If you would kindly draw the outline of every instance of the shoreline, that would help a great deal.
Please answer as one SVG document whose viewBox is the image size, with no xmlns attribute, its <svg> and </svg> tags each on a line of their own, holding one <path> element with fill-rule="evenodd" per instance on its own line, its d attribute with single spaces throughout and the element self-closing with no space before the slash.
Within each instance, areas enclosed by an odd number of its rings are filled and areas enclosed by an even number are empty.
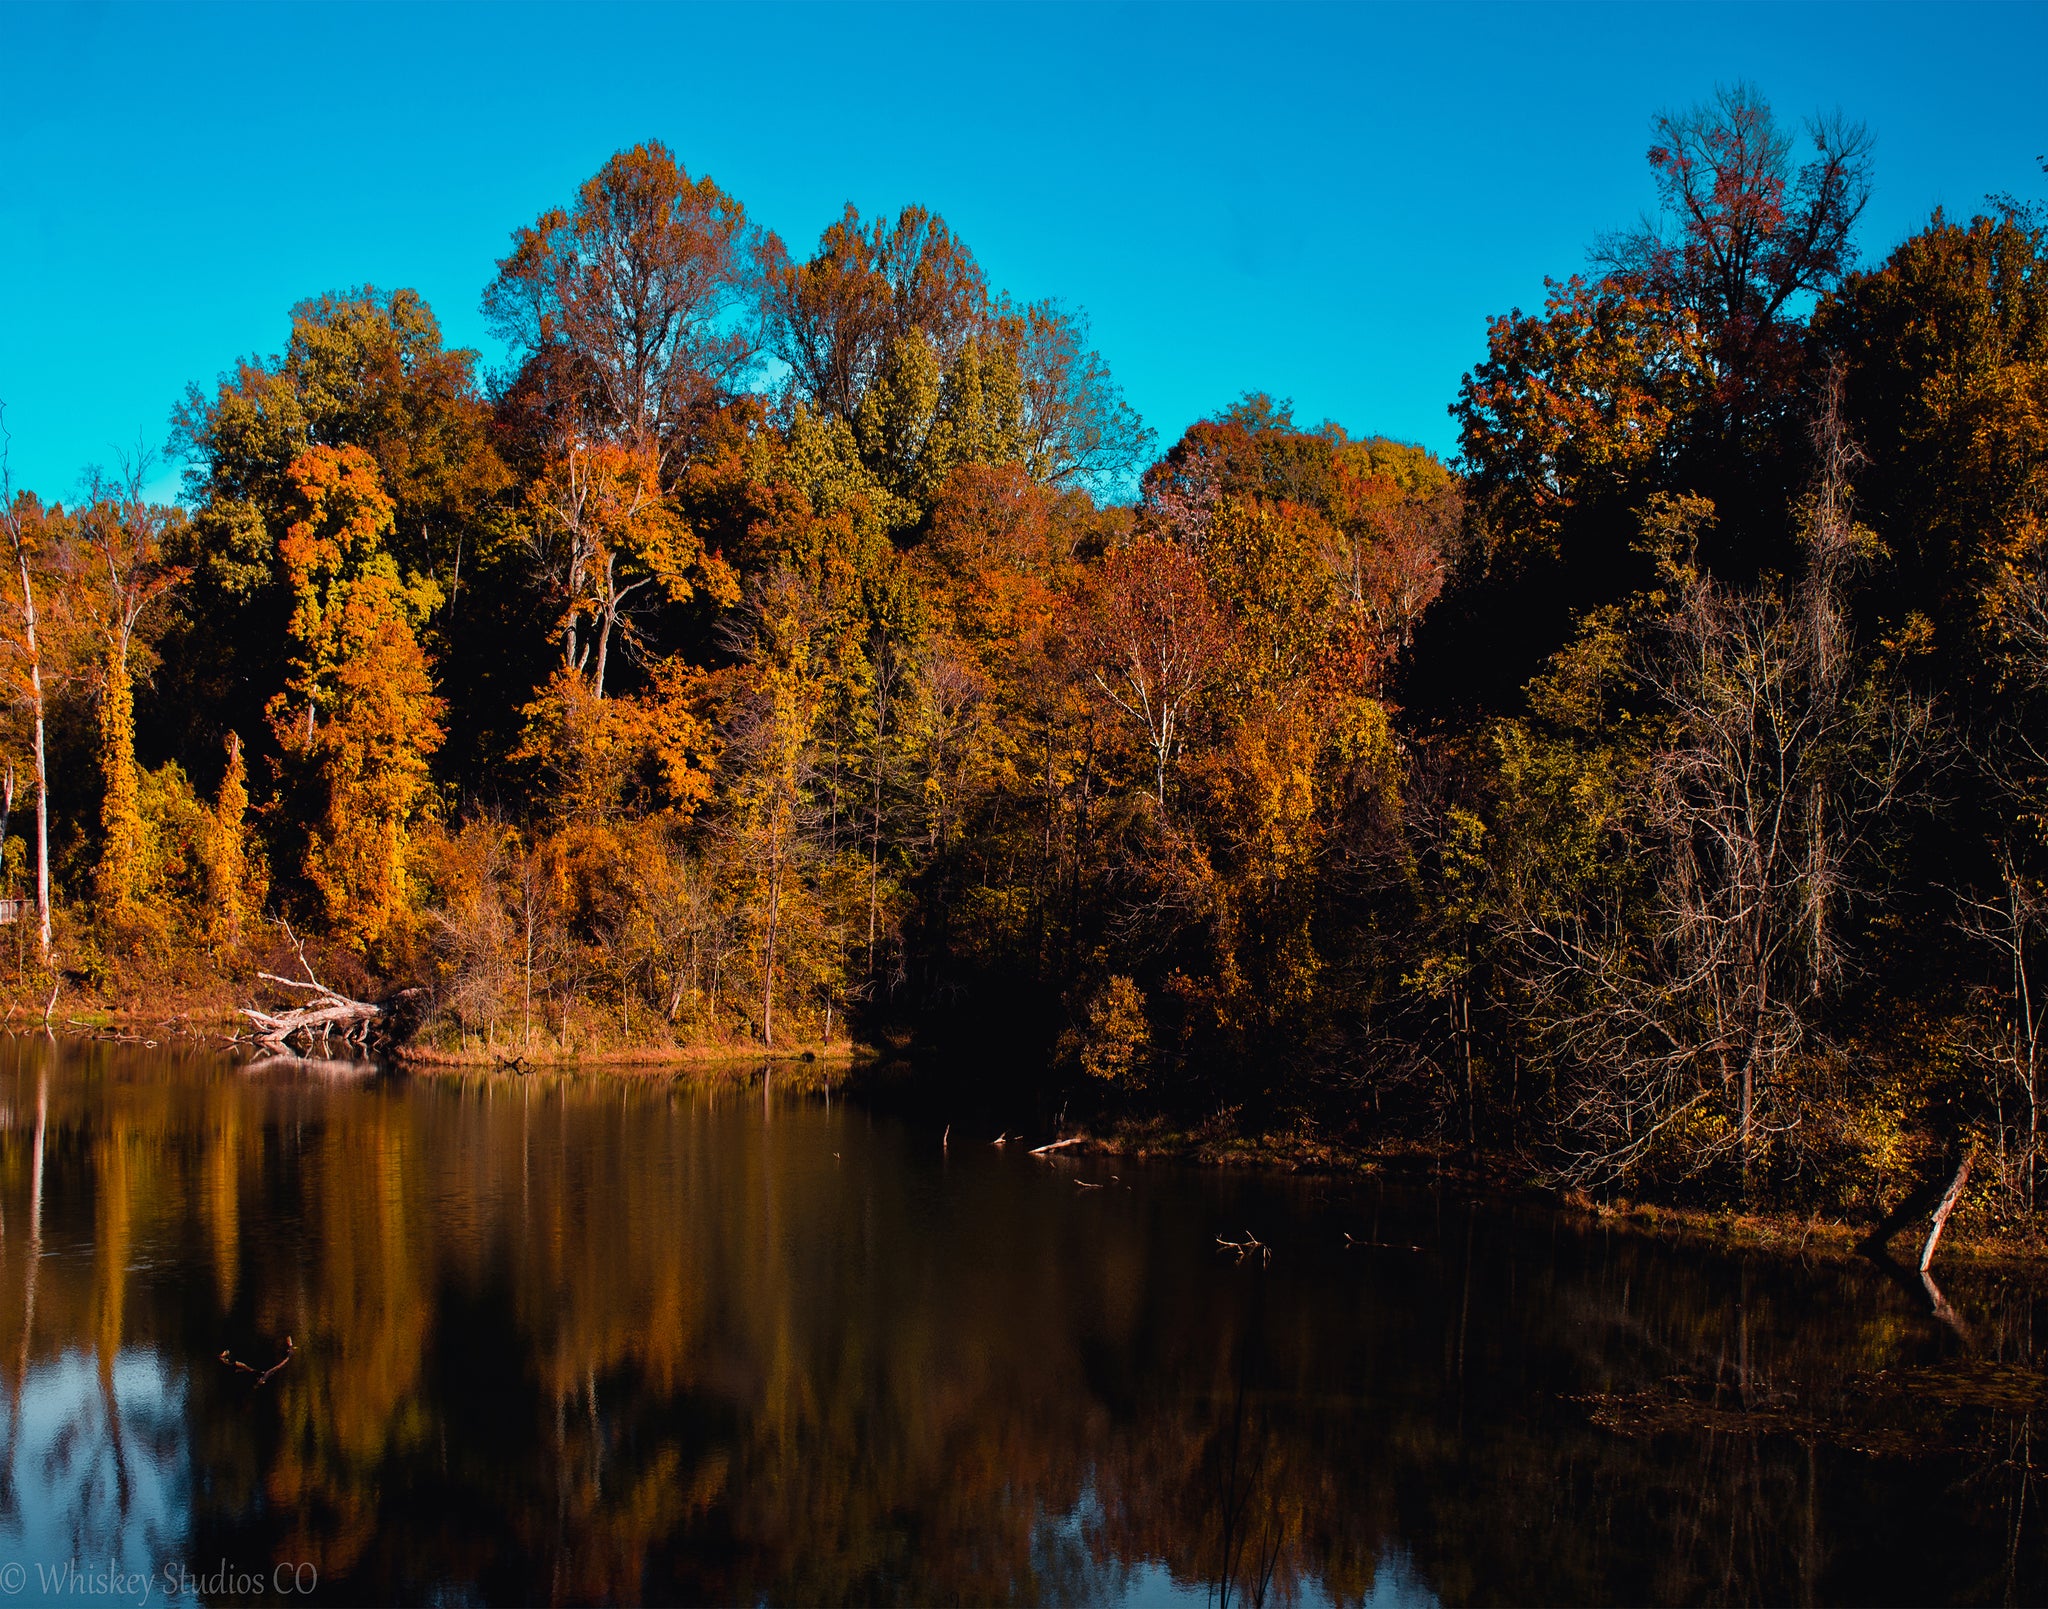
<svg viewBox="0 0 2048 1609">
<path fill-rule="evenodd" d="M 627 1071 L 680 1063 L 708 1065 L 814 1063 L 846 1068 L 871 1064 L 883 1056 L 875 1047 L 844 1039 L 826 1045 L 804 1039 L 772 1047 L 724 1042 L 599 1044 L 599 1048 L 564 1050 L 556 1043 L 517 1051 L 513 1045 L 490 1043 L 454 1047 L 416 1039 L 387 1045 L 374 1059 L 420 1071 L 442 1068 L 565 1070 L 588 1067 Z M 87 999 L 67 1007 L 60 1000 L 45 1024 L 41 1001 L 30 1007 L 15 999 L 0 1014 L 0 1034 L 42 1034 L 81 1040 L 153 1046 L 166 1039 L 210 1043 L 221 1049 L 257 1048 L 239 1008 L 209 1001 L 165 1014 L 161 1006 L 146 1010 Z"/>
<path fill-rule="evenodd" d="M 716 1067 L 794 1064 L 850 1069 L 875 1059 L 871 1047 L 843 1044 L 824 1047 L 800 1042 L 784 1047 L 743 1047 L 713 1044 L 680 1047 L 628 1046 L 585 1052 L 550 1050 L 538 1055 L 509 1055 L 492 1047 L 456 1050 L 408 1045 L 389 1051 L 389 1060 L 410 1070 L 430 1074 L 438 1071 L 479 1070 L 508 1073 L 516 1076 L 590 1068 L 627 1075 L 652 1072 L 679 1064 Z"/>
<path fill-rule="evenodd" d="M 1691 1206 L 1621 1198 L 1601 1201 L 1580 1191 L 1552 1187 L 1508 1165 L 1513 1156 L 1403 1141 L 1377 1147 L 1341 1146 L 1297 1136 L 1207 1138 L 1184 1134 L 1162 1134 L 1141 1124 L 1136 1131 L 1122 1128 L 1076 1138 L 1067 1148 L 1073 1153 L 1126 1157 L 1213 1169 L 1239 1168 L 1325 1178 L 1379 1178 L 1391 1183 L 1454 1188 L 1476 1196 L 1521 1201 L 1556 1212 L 1578 1226 L 1607 1228 L 1669 1244 L 1838 1262 L 1882 1262 L 1869 1241 L 1872 1226 L 1790 1209 L 1745 1209 L 1732 1206 Z M 1944 1262 L 2039 1267 L 2048 1263 L 2048 1243 L 1973 1225 L 1960 1211 L 1947 1225 L 1933 1267 L 1938 1271 Z M 1884 1244 L 1884 1256 L 1901 1262 L 1891 1248 L 1910 1249 L 1914 1265 L 1928 1225 L 1917 1218 L 1895 1231 Z"/>
<path fill-rule="evenodd" d="M 1673 1204 L 1624 1198 L 1607 1200 L 1541 1183 L 1512 1155 L 1406 1141 L 1359 1147 L 1302 1134 L 1247 1136 L 1237 1132 L 1169 1129 L 1164 1118 L 1126 1120 L 1102 1132 L 1049 1135 L 1041 1144 L 1064 1140 L 1063 1151 L 1218 1169 L 1236 1168 L 1334 1178 L 1377 1178 L 1541 1205 L 1584 1227 L 1602 1227 L 1673 1244 L 1836 1261 L 1872 1261 L 1867 1226 L 1814 1212 Z M 826 1046 L 800 1041 L 787 1045 L 629 1045 L 508 1055 L 509 1047 L 402 1044 L 374 1059 L 415 1076 L 601 1076 L 640 1080 L 682 1071 L 729 1075 L 744 1070 L 815 1068 L 836 1084 L 895 1059 L 883 1049 L 847 1040 Z M 18 1021 L 19 1004 L 0 1018 L 0 1031 L 151 1048 L 204 1045 L 222 1052 L 250 1046 L 237 1013 L 208 1003 L 166 1016 L 103 1005 L 87 1005 L 82 1014 L 53 1014 L 46 1030 L 37 1011 Z M 1975 1226 L 1962 1212 L 1949 1224 L 1936 1261 L 2038 1267 L 2048 1260 L 2048 1242 Z M 1915 1221 L 1895 1231 L 1890 1246 L 1924 1235 L 1926 1226 Z"/>
</svg>

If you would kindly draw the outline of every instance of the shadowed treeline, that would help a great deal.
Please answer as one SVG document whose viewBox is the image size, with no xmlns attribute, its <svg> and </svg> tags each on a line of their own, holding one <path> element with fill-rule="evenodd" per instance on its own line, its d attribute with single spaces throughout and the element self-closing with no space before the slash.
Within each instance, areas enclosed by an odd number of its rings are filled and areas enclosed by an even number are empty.
<svg viewBox="0 0 2048 1609">
<path fill-rule="evenodd" d="M 2031 1285 L 1975 1269 L 1949 1281 L 1959 1334 L 1866 1266 L 1735 1259 L 1572 1226 L 1547 1211 L 1377 1186 L 1197 1175 L 1100 1159 L 1058 1167 L 770 1088 L 478 1077 L 462 1084 L 248 1077 L 215 1060 L 10 1041 L 0 1079 L 0 1372 L 10 1404 L 0 1548 L 61 1535 L 172 1558 L 313 1561 L 332 1600 L 1032 1601 L 1114 1598 L 1163 1579 L 1241 1601 L 1411 1601 L 2032 1601 L 2046 1584 L 2028 1459 L 2033 1417 L 2047 1404 Z M 1236 1263 L 1215 1242 L 1250 1230 L 1275 1256 Z M 297 1348 L 266 1386 L 218 1360 L 272 1361 Z"/>
</svg>

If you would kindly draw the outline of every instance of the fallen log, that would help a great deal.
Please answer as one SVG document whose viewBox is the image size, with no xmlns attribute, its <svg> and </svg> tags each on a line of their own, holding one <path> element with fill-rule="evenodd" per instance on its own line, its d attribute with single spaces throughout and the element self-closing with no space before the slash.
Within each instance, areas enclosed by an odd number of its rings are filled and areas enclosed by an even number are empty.
<svg viewBox="0 0 2048 1609">
<path fill-rule="evenodd" d="M 239 1012 L 256 1026 L 255 1042 L 282 1054 L 291 1053 L 294 1039 L 303 1037 L 305 1050 L 310 1051 L 316 1041 L 328 1042 L 339 1028 L 344 1043 L 367 1045 L 371 1032 L 385 1014 L 381 1005 L 326 993 L 304 1007 L 272 1014 L 248 1007 Z"/>
<path fill-rule="evenodd" d="M 1043 1156 L 1079 1144 L 1085 1143 L 1088 1137 L 1084 1134 L 1076 1134 L 1039 1147 L 1031 1150 L 1029 1154 L 1033 1156 Z"/>
<path fill-rule="evenodd" d="M 313 971 L 302 947 L 286 926 L 306 975 L 302 981 L 259 970 L 258 978 L 285 989 L 303 991 L 311 997 L 305 1005 L 274 1012 L 247 1007 L 238 1012 L 254 1024 L 253 1041 L 278 1055 L 303 1056 L 330 1045 L 338 1033 L 343 1044 L 367 1051 L 374 1039 L 387 1038 L 391 1004 L 419 994 L 417 990 L 404 991 L 383 1004 L 350 998 L 321 982 Z M 294 1041 L 301 1041 L 304 1049 L 296 1048 Z"/>
</svg>

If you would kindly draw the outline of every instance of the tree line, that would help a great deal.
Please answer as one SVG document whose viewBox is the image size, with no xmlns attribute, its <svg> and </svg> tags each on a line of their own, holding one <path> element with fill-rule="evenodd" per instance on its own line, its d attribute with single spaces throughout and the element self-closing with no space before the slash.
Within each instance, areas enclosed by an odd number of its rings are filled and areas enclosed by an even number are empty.
<svg viewBox="0 0 2048 1609">
<path fill-rule="evenodd" d="M 287 347 L 191 389 L 172 422 L 185 506 L 152 505 L 141 457 L 62 504 L 8 488 L 4 851 L 25 997 L 71 971 L 115 999 L 246 974 L 285 920 L 363 978 L 427 990 L 430 1038 L 528 1056 L 684 1046 L 932 1045 L 962 1068 L 1003 1066 L 1067 1101 L 1221 1131 L 1466 1145 L 1590 1188 L 1862 1211 L 1974 1153 L 1977 1199 L 2017 1222 L 2036 1207 L 2048 755 L 2037 736 L 2048 673 L 2048 219 L 2016 197 L 1926 227 L 1863 268 L 1854 235 L 1872 180 L 1869 137 L 1836 118 L 1791 128 L 1744 86 L 1653 122 L 1654 209 L 1524 311 L 1495 317 L 1454 401 L 1456 461 L 1246 395 L 1158 452 L 1071 307 L 1012 301 L 936 214 L 842 215 L 801 258 L 658 143 L 625 151 L 514 237 L 482 299 L 507 366 L 449 346 L 417 293 L 357 287 L 295 307 Z"/>
</svg>

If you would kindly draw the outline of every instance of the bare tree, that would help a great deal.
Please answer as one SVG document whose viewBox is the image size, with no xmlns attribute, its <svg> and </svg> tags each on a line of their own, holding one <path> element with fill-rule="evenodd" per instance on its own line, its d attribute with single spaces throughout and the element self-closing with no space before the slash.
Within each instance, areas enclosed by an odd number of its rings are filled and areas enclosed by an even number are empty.
<svg viewBox="0 0 2048 1609">
<path fill-rule="evenodd" d="M 1152 451 L 1157 438 L 1128 404 L 1100 354 L 1087 346 L 1087 322 L 1079 312 L 1043 301 L 1002 320 L 1021 378 L 1024 463 L 1033 479 L 1049 487 L 1083 486 L 1106 498 L 1125 488 Z"/>
<path fill-rule="evenodd" d="M 1959 897 L 1961 931 L 1997 962 L 1997 977 L 1985 990 L 1989 1032 L 1972 1038 L 1965 1048 L 1989 1072 L 1997 1150 L 2003 1176 L 2015 1180 L 2021 1200 L 2028 1212 L 2034 1210 L 2041 1134 L 2041 1067 L 2044 1029 L 2048 1029 L 2048 991 L 2038 988 L 2034 964 L 2048 929 L 2048 899 L 2011 844 L 2001 844 L 1996 854 L 1999 885 L 1987 894 L 1965 893 Z M 2016 1094 L 2024 1121 L 2024 1142 L 2008 1145 L 2014 1126 L 2007 1120 L 2007 1092 Z"/>
<path fill-rule="evenodd" d="M 516 843 L 516 834 L 500 820 L 488 818 L 467 822 L 447 844 L 443 894 L 429 913 L 437 956 L 446 984 L 439 1003 L 454 1015 L 459 1033 L 480 1028 L 488 1044 L 495 1040 L 497 1022 L 506 1010 L 515 952 L 515 925 L 504 896 Z"/>
<path fill-rule="evenodd" d="M 679 1022 L 685 1001 L 702 995 L 703 969 L 714 945 L 711 931 L 721 920 L 719 889 L 702 861 L 690 853 L 678 839 L 664 833 L 633 860 L 628 869 L 634 900 L 643 916 L 650 971 L 662 983 L 661 1008 L 666 1021 Z"/>
<path fill-rule="evenodd" d="M 2048 691 L 2048 574 L 2037 557 L 2034 569 L 2020 578 L 2007 641 L 2015 672 L 2011 690 L 2020 696 L 1970 742 L 1968 757 L 1997 824 L 1988 849 L 1989 875 L 1977 885 L 1956 890 L 1957 925 L 1972 947 L 1990 963 L 1977 989 L 1977 1018 L 1964 1029 L 1963 1050 L 1988 1076 L 1997 1162 L 2029 1212 L 2035 1207 L 2041 1138 L 2041 1067 L 2043 1029 L 2048 1026 L 2048 991 L 2037 987 L 2041 945 L 2048 940 L 2048 894 L 2038 857 L 2042 800 L 2048 793 L 2048 748 L 2039 737 L 2038 698 Z M 2020 1113 L 2024 1115 L 2024 1140 L 2013 1133 Z M 2016 1100 L 2021 1112 L 2008 1115 L 2008 1099 Z"/>
<path fill-rule="evenodd" d="M 1732 591 L 1703 576 L 1674 545 L 1665 562 L 1672 603 L 1642 636 L 1632 670 L 1660 736 L 1639 764 L 1641 794 L 1620 851 L 1647 869 L 1636 886 L 1624 879 L 1589 900 L 1548 911 L 1524 901 L 1509 916 L 1515 953 L 1545 1041 L 1567 1087 L 1568 1174 L 1591 1181 L 1622 1178 L 1656 1156 L 1683 1126 L 1687 1167 L 1697 1170 L 1733 1152 L 1746 1181 L 1764 1142 L 1803 1120 L 1802 1068 L 1823 1050 L 1824 1010 L 1846 965 L 1836 919 L 1854 892 L 1852 869 L 1873 828 L 1898 802 L 1928 725 L 1927 705 L 1893 689 L 1855 682 L 1840 593 L 1861 536 L 1852 522 L 1846 472 L 1855 459 L 1844 438 L 1833 384 L 1815 437 L 1821 463 L 1807 511 L 1808 573 L 1793 594 Z M 1695 500 L 1675 500 L 1658 511 L 1666 537 L 1695 536 L 1712 511 Z"/>
</svg>

